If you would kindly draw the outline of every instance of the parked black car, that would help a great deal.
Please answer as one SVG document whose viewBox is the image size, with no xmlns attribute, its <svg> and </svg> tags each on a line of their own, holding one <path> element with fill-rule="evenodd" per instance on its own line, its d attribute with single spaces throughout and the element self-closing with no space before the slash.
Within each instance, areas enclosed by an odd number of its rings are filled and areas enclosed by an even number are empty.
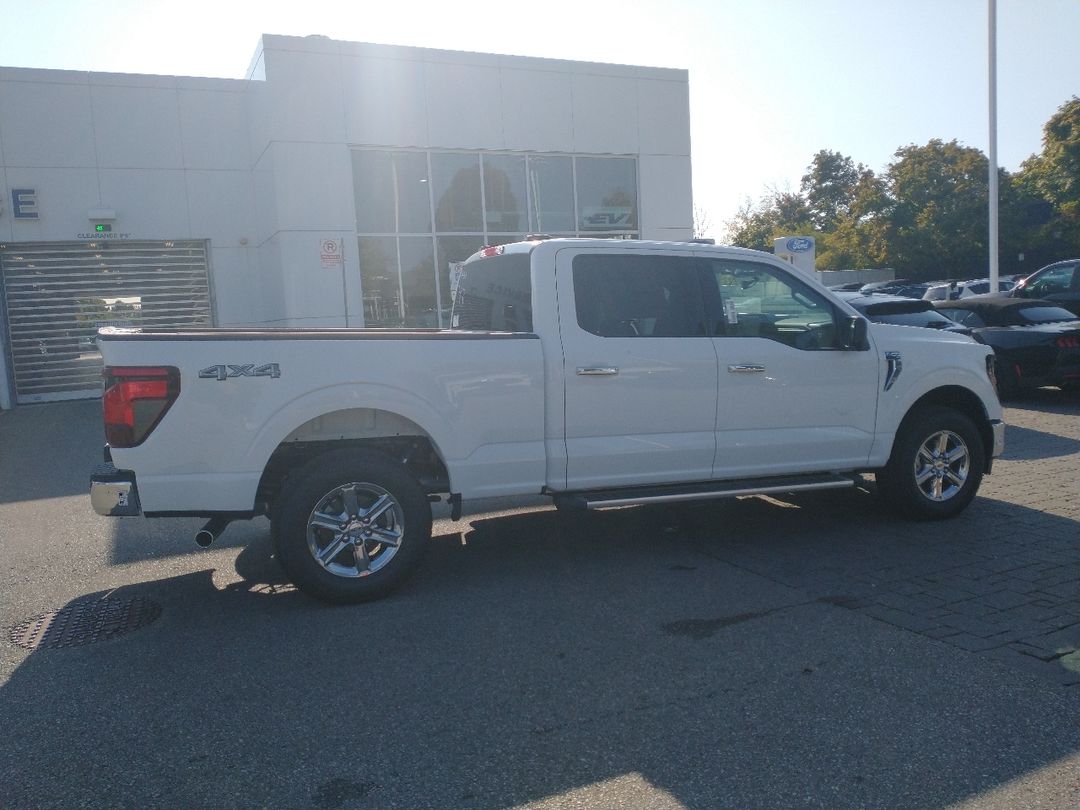
<svg viewBox="0 0 1080 810">
<path fill-rule="evenodd" d="M 837 295 L 870 320 L 875 322 L 940 329 L 967 334 L 971 332 L 969 328 L 952 320 L 936 310 L 930 301 L 886 294 L 837 292 Z"/>
<path fill-rule="evenodd" d="M 921 299 L 932 285 L 932 282 L 922 282 L 905 279 L 898 279 L 887 282 L 875 282 L 863 285 L 859 291 L 868 294 L 888 294 L 908 298 Z"/>
<path fill-rule="evenodd" d="M 1034 299 L 1030 300 L 985 296 L 952 301 L 940 302 L 935 305 L 939 312 L 970 329 L 973 338 L 994 349 L 999 394 L 1003 399 L 1022 390 L 1053 384 L 1067 390 L 1080 387 L 1080 322 L 1075 314 L 1051 301 Z"/>
<path fill-rule="evenodd" d="M 1050 264 L 1036 271 L 1019 282 L 1007 295 L 1012 298 L 1035 299 L 1047 300 L 1070 311 L 1075 315 L 1080 316 L 1080 259 L 1071 259 Z"/>
</svg>

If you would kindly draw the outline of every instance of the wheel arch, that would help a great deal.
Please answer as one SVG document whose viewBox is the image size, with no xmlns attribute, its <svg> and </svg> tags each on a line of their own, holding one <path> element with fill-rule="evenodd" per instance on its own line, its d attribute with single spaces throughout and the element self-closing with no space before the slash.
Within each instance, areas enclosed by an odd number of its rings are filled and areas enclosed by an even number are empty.
<svg viewBox="0 0 1080 810">
<path fill-rule="evenodd" d="M 368 407 L 333 410 L 310 418 L 295 428 L 280 440 L 267 459 L 256 492 L 255 511 L 268 513 L 289 473 L 316 457 L 332 451 L 353 449 L 381 455 L 402 465 L 419 483 L 428 494 L 451 492 L 449 469 L 442 450 L 429 431 L 412 419 L 394 411 Z"/>
<path fill-rule="evenodd" d="M 933 407 L 943 407 L 952 409 L 964 414 L 974 423 L 983 445 L 985 462 L 984 472 L 990 472 L 992 461 L 994 442 L 993 432 L 989 417 L 983 402 L 977 394 L 965 387 L 952 385 L 938 387 L 922 395 L 909 407 L 902 420 L 896 435 L 901 435 L 903 426 L 913 418 L 915 414 Z"/>
</svg>

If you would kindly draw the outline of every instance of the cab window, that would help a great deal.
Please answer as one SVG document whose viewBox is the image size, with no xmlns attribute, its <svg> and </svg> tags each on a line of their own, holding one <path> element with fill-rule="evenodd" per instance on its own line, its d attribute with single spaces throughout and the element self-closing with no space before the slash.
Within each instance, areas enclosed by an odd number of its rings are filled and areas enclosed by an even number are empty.
<svg viewBox="0 0 1080 810">
<path fill-rule="evenodd" d="M 698 263 L 694 258 L 667 255 L 586 253 L 574 257 L 572 264 L 575 305 L 578 324 L 584 330 L 600 337 L 682 337 L 705 336 L 706 330 L 697 273 Z"/>
<path fill-rule="evenodd" d="M 453 293 L 453 306 L 451 314 L 451 330 L 531 332 L 533 327 L 531 301 L 530 256 L 524 253 L 498 255 L 469 261 L 463 267 Z"/>
<path fill-rule="evenodd" d="M 707 299 L 710 305 L 710 325 L 714 336 L 733 338 L 752 337 L 769 339 L 802 350 L 819 350 L 839 348 L 835 309 L 828 299 L 796 277 L 770 265 L 752 261 L 729 259 L 709 259 L 706 279 Z"/>
</svg>

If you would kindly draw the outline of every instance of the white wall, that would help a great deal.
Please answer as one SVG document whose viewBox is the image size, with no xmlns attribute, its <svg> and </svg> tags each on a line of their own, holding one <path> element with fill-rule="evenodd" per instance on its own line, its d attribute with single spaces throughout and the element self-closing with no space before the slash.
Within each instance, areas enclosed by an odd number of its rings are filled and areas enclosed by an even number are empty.
<svg viewBox="0 0 1080 810">
<path fill-rule="evenodd" d="M 248 288 L 254 281 L 254 179 L 251 167 L 245 98 L 248 82 L 225 80 L 0 68 L 0 183 L 4 196 L 0 202 L 0 237 L 10 241 L 75 241 L 93 225 L 87 213 L 92 209 L 115 209 L 114 233 L 130 233 L 132 239 L 210 239 L 211 277 L 219 325 L 250 323 L 261 320 L 260 308 L 252 310 Z M 29 187 L 37 191 L 38 219 L 14 219 L 11 215 L 10 188 Z"/>
<path fill-rule="evenodd" d="M 685 240 L 692 230 L 688 81 L 685 71 L 338 42 L 322 38 L 263 36 L 246 81 L 0 68 L 0 238 L 11 241 L 68 241 L 90 229 L 89 208 L 115 208 L 114 230 L 138 239 L 208 239 L 218 324 L 334 325 L 358 325 L 362 311 L 349 148 L 367 146 L 633 155 L 638 157 L 641 237 Z M 11 215 L 11 187 L 36 188 L 40 219 L 15 221 Z M 344 272 L 321 268 L 318 244 L 322 238 L 345 241 Z"/>
<path fill-rule="evenodd" d="M 357 323 L 361 305 L 355 249 L 355 218 L 349 152 L 351 146 L 368 146 L 634 155 L 639 156 L 640 234 L 647 239 L 686 239 L 692 236 L 688 75 L 683 71 L 339 42 L 323 38 L 264 36 L 253 62 L 253 74 L 265 75 L 265 86 L 252 88 L 248 103 L 252 153 L 255 161 L 259 245 L 277 245 L 284 299 L 281 316 L 288 324 L 345 323 L 345 304 L 340 279 L 319 267 L 318 239 L 345 239 L 345 283 L 350 323 Z"/>
</svg>

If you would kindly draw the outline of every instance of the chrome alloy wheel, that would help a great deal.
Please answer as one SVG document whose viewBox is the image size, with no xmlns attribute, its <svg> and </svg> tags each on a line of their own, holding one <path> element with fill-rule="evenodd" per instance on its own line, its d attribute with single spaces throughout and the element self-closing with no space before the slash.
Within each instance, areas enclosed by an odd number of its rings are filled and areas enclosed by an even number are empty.
<svg viewBox="0 0 1080 810">
<path fill-rule="evenodd" d="M 326 494 L 317 502 L 307 521 L 307 543 L 309 551 L 318 564 L 333 575 L 349 578 L 366 577 L 385 567 L 398 551 L 405 532 L 404 509 L 391 493 L 375 484 L 352 482 L 337 487 Z"/>
<path fill-rule="evenodd" d="M 916 456 L 914 466 L 915 481 L 922 494 L 932 501 L 939 502 L 948 501 L 959 492 L 967 480 L 970 469 L 970 456 L 968 447 L 960 436 L 950 430 L 942 430 L 933 434 L 922 443 Z"/>
</svg>

